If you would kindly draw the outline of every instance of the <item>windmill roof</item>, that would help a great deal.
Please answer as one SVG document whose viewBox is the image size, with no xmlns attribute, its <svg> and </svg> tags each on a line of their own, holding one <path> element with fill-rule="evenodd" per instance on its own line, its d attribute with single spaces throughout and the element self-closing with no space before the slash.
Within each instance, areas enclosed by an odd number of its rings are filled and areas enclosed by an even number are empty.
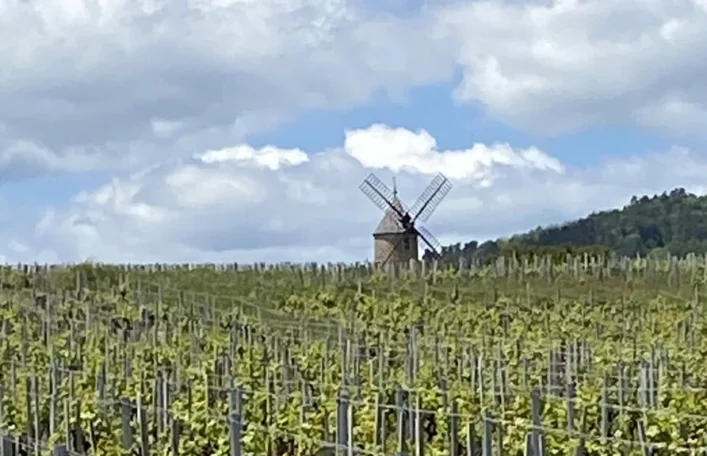
<svg viewBox="0 0 707 456">
<path fill-rule="evenodd" d="M 398 215 L 392 208 L 388 208 L 373 234 L 375 235 L 386 234 L 401 234 L 405 232 L 398 222 Z M 401 212 L 405 212 L 400 201 L 397 196 L 393 198 L 392 204 Z"/>
</svg>

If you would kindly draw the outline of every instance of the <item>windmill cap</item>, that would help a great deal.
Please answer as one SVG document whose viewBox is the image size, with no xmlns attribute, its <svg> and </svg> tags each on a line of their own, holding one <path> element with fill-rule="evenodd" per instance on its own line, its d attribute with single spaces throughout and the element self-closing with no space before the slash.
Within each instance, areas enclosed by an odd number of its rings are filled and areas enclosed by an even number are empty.
<svg viewBox="0 0 707 456">
<path fill-rule="evenodd" d="M 375 235 L 392 234 L 404 234 L 405 231 L 398 221 L 398 215 L 392 208 L 388 208 L 373 234 Z M 400 201 L 396 195 L 391 204 L 402 213 L 404 213 L 404 209 Z"/>
</svg>

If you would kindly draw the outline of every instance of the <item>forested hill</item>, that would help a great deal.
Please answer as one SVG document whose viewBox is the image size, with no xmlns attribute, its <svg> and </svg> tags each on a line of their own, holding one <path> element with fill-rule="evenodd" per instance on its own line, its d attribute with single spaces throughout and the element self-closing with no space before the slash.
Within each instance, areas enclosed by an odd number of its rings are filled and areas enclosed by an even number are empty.
<svg viewBox="0 0 707 456">
<path fill-rule="evenodd" d="M 481 243 L 475 241 L 443 247 L 444 259 L 452 261 L 461 256 L 470 259 L 489 260 L 501 254 L 510 254 L 514 252 L 519 255 L 550 254 L 560 256 L 570 253 L 576 254 L 586 252 L 595 253 L 612 251 L 627 256 L 662 254 L 669 252 L 674 255 L 683 256 L 689 253 L 707 253 L 707 196 L 696 196 L 680 188 L 654 196 L 632 197 L 628 205 L 618 209 L 593 213 L 584 218 L 556 226 L 539 227 L 532 231 L 509 238 Z"/>
</svg>

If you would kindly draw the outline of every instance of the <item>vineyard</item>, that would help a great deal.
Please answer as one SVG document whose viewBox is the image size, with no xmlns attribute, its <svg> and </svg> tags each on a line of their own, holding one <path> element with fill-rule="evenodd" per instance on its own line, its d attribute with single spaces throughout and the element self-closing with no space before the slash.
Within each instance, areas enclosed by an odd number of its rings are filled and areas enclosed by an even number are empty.
<svg viewBox="0 0 707 456">
<path fill-rule="evenodd" d="M 706 303 L 707 259 L 693 256 L 683 260 L 570 257 L 561 265 L 547 260 L 500 259 L 492 266 L 420 264 L 380 271 L 367 265 L 185 266 L 124 267 L 88 264 L 62 267 L 26 266 L 0 269 L 0 456 L 43 455 L 326 456 L 416 456 L 683 455 L 707 454 L 707 320 Z"/>
</svg>

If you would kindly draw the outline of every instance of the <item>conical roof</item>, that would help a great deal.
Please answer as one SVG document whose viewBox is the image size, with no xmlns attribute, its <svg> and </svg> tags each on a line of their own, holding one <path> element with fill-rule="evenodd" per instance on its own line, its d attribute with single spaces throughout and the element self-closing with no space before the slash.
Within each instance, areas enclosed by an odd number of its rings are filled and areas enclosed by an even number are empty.
<svg viewBox="0 0 707 456">
<path fill-rule="evenodd" d="M 406 232 L 399 223 L 399 216 L 397 212 L 391 208 L 388 209 L 372 235 L 391 234 L 401 234 Z M 405 212 L 399 199 L 395 196 L 392 202 L 393 206 L 400 211 L 401 214 Z"/>
</svg>

